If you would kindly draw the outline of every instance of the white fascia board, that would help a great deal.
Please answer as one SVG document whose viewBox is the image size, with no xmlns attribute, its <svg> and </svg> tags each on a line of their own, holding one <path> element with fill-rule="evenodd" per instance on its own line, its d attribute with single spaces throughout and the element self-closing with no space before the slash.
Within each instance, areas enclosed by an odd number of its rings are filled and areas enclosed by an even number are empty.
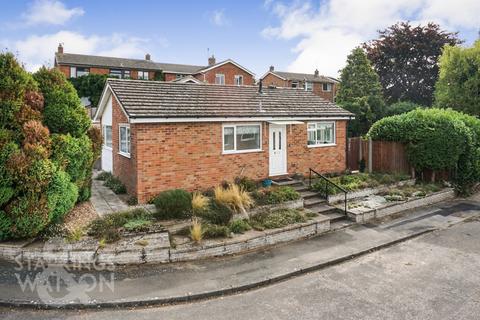
<svg viewBox="0 0 480 320">
<path fill-rule="evenodd" d="M 130 123 L 174 123 L 197 122 L 237 122 L 270 121 L 304 121 L 308 120 L 310 121 L 339 120 L 350 120 L 355 118 L 353 117 L 345 116 L 341 116 L 321 117 L 317 116 L 315 117 L 222 117 L 188 118 L 130 118 Z"/>
</svg>

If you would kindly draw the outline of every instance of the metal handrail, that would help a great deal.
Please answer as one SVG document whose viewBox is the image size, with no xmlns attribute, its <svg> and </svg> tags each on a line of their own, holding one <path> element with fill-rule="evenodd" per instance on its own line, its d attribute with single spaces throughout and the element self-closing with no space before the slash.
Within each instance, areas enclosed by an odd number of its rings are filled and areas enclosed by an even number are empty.
<svg viewBox="0 0 480 320">
<path fill-rule="evenodd" d="M 309 168 L 309 188 L 313 187 L 312 186 L 312 173 L 319 177 L 324 181 L 326 182 L 325 185 L 325 198 L 328 202 L 329 198 L 329 194 L 328 187 L 329 184 L 333 186 L 339 190 L 344 193 L 344 211 L 346 216 L 347 214 L 347 197 L 348 191 L 342 187 L 338 185 L 323 175 L 317 172 L 311 168 Z"/>
</svg>

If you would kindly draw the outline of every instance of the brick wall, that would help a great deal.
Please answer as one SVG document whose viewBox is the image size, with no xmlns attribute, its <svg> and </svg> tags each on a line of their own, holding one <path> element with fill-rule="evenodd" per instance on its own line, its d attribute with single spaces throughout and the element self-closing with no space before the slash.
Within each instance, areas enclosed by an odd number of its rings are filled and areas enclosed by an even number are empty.
<svg viewBox="0 0 480 320">
<path fill-rule="evenodd" d="M 323 83 L 319 83 L 315 82 L 313 85 L 313 93 L 323 98 L 332 102 L 334 102 L 335 91 L 336 89 L 336 84 L 332 84 L 332 91 L 328 92 L 329 91 L 323 91 Z"/>
<path fill-rule="evenodd" d="M 56 67 L 59 69 L 68 79 L 70 76 L 70 66 L 61 65 Z"/>
<path fill-rule="evenodd" d="M 276 76 L 270 73 L 268 74 L 263 79 L 263 85 L 266 86 L 273 85 L 277 87 L 288 87 L 289 85 L 287 81 L 285 80 L 283 80 Z"/>
<path fill-rule="evenodd" d="M 89 69 L 91 74 L 107 74 L 107 76 L 110 72 L 110 68 L 90 67 Z M 70 66 L 65 65 L 61 65 L 56 67 L 68 78 L 70 77 Z M 138 70 L 130 70 L 130 75 L 132 79 L 138 79 Z M 149 71 L 149 80 L 153 80 L 155 75 L 155 71 Z"/>
<path fill-rule="evenodd" d="M 176 74 L 174 73 L 164 73 L 165 81 L 171 81 L 176 80 Z"/>
<path fill-rule="evenodd" d="M 145 202 L 160 192 L 168 189 L 179 188 L 190 190 L 202 190 L 218 185 L 224 180 L 231 181 L 237 176 L 244 175 L 256 180 L 265 179 L 268 175 L 268 123 L 262 123 L 262 152 L 231 154 L 226 155 L 222 154 L 222 123 L 179 123 L 177 124 L 135 124 L 137 163 L 136 171 L 138 175 L 137 184 L 139 202 Z M 306 124 L 287 126 L 287 137 L 288 153 L 287 158 L 289 174 L 300 173 L 307 174 L 310 167 L 320 172 L 339 172 L 346 169 L 345 158 L 345 135 L 346 121 L 338 121 L 336 128 L 336 146 L 328 147 L 307 148 L 307 141 Z M 136 170 L 132 169 L 130 173 Z"/>
<path fill-rule="evenodd" d="M 123 112 L 115 97 L 112 95 L 112 140 L 113 172 L 114 175 L 120 178 L 125 185 L 129 194 L 135 195 L 137 191 L 137 175 L 136 170 L 137 156 L 135 140 L 136 142 L 136 128 L 135 124 L 130 124 L 131 144 L 131 153 L 129 158 L 119 154 L 119 123 L 128 123 L 127 118 Z"/>
<path fill-rule="evenodd" d="M 253 85 L 254 81 L 253 76 L 246 72 L 242 69 L 231 63 L 227 63 L 225 64 L 210 70 L 203 74 L 203 73 L 194 76 L 201 81 L 205 81 L 208 83 L 215 84 L 215 78 L 216 74 L 225 74 L 225 85 L 234 85 L 234 75 L 243 75 L 243 85 Z"/>
</svg>

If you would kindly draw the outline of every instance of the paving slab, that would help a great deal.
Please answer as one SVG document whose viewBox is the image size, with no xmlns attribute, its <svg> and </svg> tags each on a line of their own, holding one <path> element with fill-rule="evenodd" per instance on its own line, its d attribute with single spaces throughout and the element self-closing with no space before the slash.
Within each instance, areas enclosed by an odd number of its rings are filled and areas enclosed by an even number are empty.
<svg viewBox="0 0 480 320">
<path fill-rule="evenodd" d="M 57 293 L 52 295 L 53 281 L 46 270 L 56 270 L 54 266 L 31 271 L 6 262 L 0 263 L 0 304 L 13 306 L 17 305 L 28 306 L 74 308 L 108 306 L 128 306 L 171 303 L 195 300 L 237 292 L 269 284 L 345 261 L 350 259 L 435 230 L 443 229 L 472 217 L 480 215 L 480 203 L 475 201 L 462 200 L 447 202 L 405 213 L 402 217 L 388 221 L 355 226 L 314 238 L 243 255 L 184 263 L 174 263 L 166 265 L 143 265 L 132 267 L 120 267 L 98 270 L 69 270 L 65 273 L 61 269 L 56 273 L 61 275 L 62 280 Z M 49 281 L 37 281 L 32 291 L 27 285 L 22 291 L 22 284 L 27 276 L 34 279 L 38 276 Z"/>
<path fill-rule="evenodd" d="M 119 212 L 124 211 L 129 209 L 129 206 L 122 201 L 113 191 L 103 185 L 103 181 L 93 179 L 92 184 L 92 195 L 90 200 L 95 210 L 99 216 L 103 216 L 115 212 Z M 97 175 L 94 173 L 94 177 Z"/>
</svg>

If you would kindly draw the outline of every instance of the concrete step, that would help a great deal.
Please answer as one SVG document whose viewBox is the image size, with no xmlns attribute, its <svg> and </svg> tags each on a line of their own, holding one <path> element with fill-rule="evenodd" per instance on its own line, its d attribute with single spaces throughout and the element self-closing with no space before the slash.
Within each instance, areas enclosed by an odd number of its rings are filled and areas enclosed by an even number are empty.
<svg viewBox="0 0 480 320">
<path fill-rule="evenodd" d="M 289 179 L 273 180 L 272 179 L 272 183 L 273 185 L 282 186 L 290 186 L 303 185 L 303 182 L 299 180 L 294 180 L 290 178 Z"/>
<path fill-rule="evenodd" d="M 305 208 L 313 212 L 322 214 L 326 215 L 327 213 L 336 211 L 336 208 L 332 207 L 325 203 L 320 203 L 307 208 Z"/>
<path fill-rule="evenodd" d="M 330 231 L 334 231 L 346 228 L 351 226 L 355 224 L 354 222 L 349 220 L 345 217 L 344 219 L 338 220 L 330 223 Z"/>
<path fill-rule="evenodd" d="M 306 208 L 310 208 L 318 204 L 322 204 L 326 203 L 326 200 L 322 198 L 318 197 L 312 197 L 314 198 L 305 199 L 304 202 L 304 207 Z"/>
<path fill-rule="evenodd" d="M 311 191 L 307 189 L 306 190 L 296 191 L 300 193 L 300 195 L 303 199 L 307 199 L 315 197 L 318 197 L 318 193 L 314 191 Z"/>
<path fill-rule="evenodd" d="M 310 190 L 308 186 L 307 186 L 302 183 L 303 184 L 300 184 L 292 186 L 294 190 L 298 191 L 296 192 L 308 191 Z"/>
<path fill-rule="evenodd" d="M 346 220 L 347 217 L 346 217 L 344 213 L 341 213 L 337 211 L 329 211 L 331 212 L 321 213 L 326 216 L 330 219 L 330 223 L 336 222 L 337 221 Z"/>
</svg>

